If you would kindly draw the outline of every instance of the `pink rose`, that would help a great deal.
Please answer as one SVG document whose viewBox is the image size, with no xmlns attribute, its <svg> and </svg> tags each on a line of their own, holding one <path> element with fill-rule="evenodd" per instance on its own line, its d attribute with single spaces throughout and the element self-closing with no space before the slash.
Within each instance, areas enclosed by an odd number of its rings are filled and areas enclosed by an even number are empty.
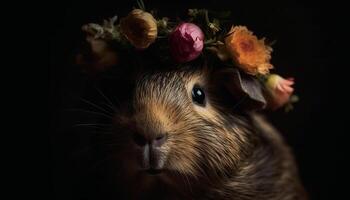
<svg viewBox="0 0 350 200">
<path fill-rule="evenodd" d="M 292 86 L 294 83 L 294 79 L 292 78 L 285 79 L 280 76 L 275 74 L 271 74 L 268 78 L 266 83 L 266 87 L 267 87 L 271 95 L 270 96 L 269 103 L 269 107 L 274 110 L 281 107 L 287 103 L 288 103 L 292 94 L 294 90 Z"/>
<path fill-rule="evenodd" d="M 199 56 L 202 51 L 204 44 L 204 34 L 200 28 L 196 25 L 191 23 L 183 23 L 179 25 L 178 25 L 169 37 L 170 47 L 171 53 L 173 57 L 176 61 L 181 63 L 190 61 L 195 59 Z"/>
</svg>

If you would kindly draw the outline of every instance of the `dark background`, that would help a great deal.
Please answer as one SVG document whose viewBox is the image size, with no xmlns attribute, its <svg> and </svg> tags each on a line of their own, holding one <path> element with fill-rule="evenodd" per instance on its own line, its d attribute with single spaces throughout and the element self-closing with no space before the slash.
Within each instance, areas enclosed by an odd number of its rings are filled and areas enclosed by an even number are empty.
<svg viewBox="0 0 350 200">
<path fill-rule="evenodd" d="M 293 111 L 287 114 L 282 111 L 267 114 L 272 122 L 283 134 L 295 153 L 299 167 L 302 180 L 312 199 L 343 199 L 346 192 L 347 180 L 345 176 L 347 174 L 345 166 L 347 155 L 346 145 L 347 141 L 346 135 L 349 131 L 344 128 L 349 118 L 345 110 L 347 106 L 346 101 L 347 97 L 346 69 L 345 42 L 349 36 L 343 30 L 347 25 L 345 21 L 345 8 L 336 1 L 327 2 L 281 1 L 277 2 L 255 1 L 225 1 L 221 0 L 201 1 L 157 1 L 145 0 L 146 8 L 156 8 L 160 10 L 160 15 L 167 16 L 182 13 L 188 8 L 199 7 L 220 10 L 231 10 L 235 24 L 245 25 L 258 36 L 278 41 L 273 47 L 272 64 L 276 67 L 275 71 L 283 76 L 290 76 L 295 77 L 296 81 L 295 89 L 300 98 Z M 80 28 L 84 23 L 95 22 L 100 23 L 103 19 L 116 15 L 125 16 L 135 4 L 133 1 L 123 2 L 119 1 L 107 2 L 100 1 L 92 3 L 52 3 L 50 19 L 52 25 L 49 31 L 50 87 L 50 148 L 51 156 L 50 171 L 52 195 L 53 199 L 70 199 L 74 183 L 80 178 L 75 176 L 72 170 L 71 150 L 79 143 L 79 138 L 68 134 L 66 130 L 73 117 L 67 114 L 62 110 L 73 106 L 77 103 L 72 96 L 78 96 L 84 88 L 84 80 L 80 77 L 78 68 L 72 64 L 78 48 L 84 38 Z"/>
</svg>

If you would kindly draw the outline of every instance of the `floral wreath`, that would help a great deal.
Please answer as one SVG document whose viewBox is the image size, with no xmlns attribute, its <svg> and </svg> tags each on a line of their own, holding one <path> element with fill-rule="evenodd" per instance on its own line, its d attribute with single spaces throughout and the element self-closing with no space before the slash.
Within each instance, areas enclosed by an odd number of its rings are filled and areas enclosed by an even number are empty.
<svg viewBox="0 0 350 200">
<path fill-rule="evenodd" d="M 292 103 L 298 101 L 298 97 L 293 94 L 293 90 L 294 78 L 289 78 L 285 79 L 278 75 L 269 73 L 273 66 L 270 62 L 272 49 L 271 47 L 272 43 L 268 44 L 264 38 L 259 39 L 245 26 L 237 26 L 230 24 L 230 29 L 225 31 L 224 25 L 230 13 L 228 12 L 215 12 L 204 9 L 189 9 L 188 12 L 189 19 L 185 21 L 173 22 L 166 17 L 161 18 L 157 18 L 155 11 L 147 12 L 144 4 L 142 0 L 137 0 L 138 8 L 134 8 L 127 16 L 120 19 L 116 16 L 108 20 L 104 20 L 103 24 L 90 23 L 83 26 L 82 30 L 87 33 L 87 40 L 91 47 L 91 51 L 99 58 L 99 63 L 93 67 L 96 69 L 104 69 L 117 63 L 117 58 L 114 52 L 110 51 L 107 47 L 109 42 L 117 43 L 120 49 L 134 49 L 141 51 L 148 49 L 153 45 L 157 47 L 159 52 L 170 52 L 170 56 L 161 54 L 161 56 L 171 62 L 179 65 L 190 62 L 196 59 L 200 56 L 215 55 L 218 61 L 237 70 L 239 82 L 239 88 L 251 98 L 262 103 L 262 107 L 274 110 L 284 106 L 287 112 L 293 108 Z M 260 97 L 259 94 L 252 92 L 248 82 L 243 80 L 243 76 L 248 77 L 256 82 L 259 82 L 264 92 L 264 98 Z M 77 60 L 79 64 L 84 64 L 81 55 Z M 210 19 L 209 14 L 214 17 Z M 170 51 L 161 51 L 165 49 Z M 158 41 L 159 45 L 155 45 Z"/>
</svg>

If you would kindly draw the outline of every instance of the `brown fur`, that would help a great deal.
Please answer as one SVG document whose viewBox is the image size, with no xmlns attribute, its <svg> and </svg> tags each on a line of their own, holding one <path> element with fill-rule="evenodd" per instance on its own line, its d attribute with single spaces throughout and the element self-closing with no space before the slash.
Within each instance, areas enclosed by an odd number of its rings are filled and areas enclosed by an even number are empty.
<svg viewBox="0 0 350 200">
<path fill-rule="evenodd" d="M 131 104 L 131 108 L 126 112 L 121 111 L 117 112 L 114 120 L 115 132 L 122 144 L 117 147 L 115 157 L 119 167 L 115 169 L 118 173 L 118 181 L 121 182 L 120 197 L 128 199 L 227 199 L 244 200 L 259 199 L 280 200 L 307 199 L 298 177 L 298 173 L 291 152 L 277 132 L 260 116 L 254 113 L 246 114 L 239 113 L 234 107 L 233 103 L 228 107 L 218 85 L 217 85 L 210 69 L 185 70 L 181 70 L 144 74 L 137 79 L 136 86 Z M 146 175 L 141 169 L 139 163 L 139 153 L 131 138 L 134 132 L 141 134 L 145 137 L 154 137 L 161 133 L 166 133 L 168 137 L 165 143 L 161 148 L 161 161 L 164 165 L 162 173 L 156 176 Z M 200 85 L 205 91 L 207 99 L 206 107 L 201 107 L 194 104 L 191 98 L 191 91 L 194 84 Z"/>
</svg>

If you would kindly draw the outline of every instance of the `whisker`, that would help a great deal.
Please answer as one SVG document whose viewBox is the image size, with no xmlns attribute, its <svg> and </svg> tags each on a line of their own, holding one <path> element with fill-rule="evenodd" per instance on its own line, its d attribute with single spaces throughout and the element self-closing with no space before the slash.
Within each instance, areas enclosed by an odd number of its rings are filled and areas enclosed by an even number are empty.
<svg viewBox="0 0 350 200">
<path fill-rule="evenodd" d="M 114 140 L 119 140 L 116 142 L 122 142 L 121 140 L 126 137 L 124 135 L 120 134 L 112 129 L 112 126 L 111 128 L 107 127 L 102 127 L 86 126 L 82 126 L 79 128 L 86 128 L 87 131 L 83 133 L 85 134 L 96 135 L 101 135 L 112 136 L 112 138 L 108 137 L 109 138 L 100 138 L 109 141 L 109 143 L 116 141 Z M 76 134 L 83 134 L 80 132 Z"/>
<path fill-rule="evenodd" d="M 115 108 L 117 107 L 112 106 L 107 103 L 103 102 L 102 104 L 113 110 L 114 113 L 117 109 Z"/>
<path fill-rule="evenodd" d="M 248 95 L 246 95 L 240 99 L 233 107 L 232 110 L 234 110 L 241 104 L 246 100 L 248 99 L 248 97 L 247 99 Z"/>
<path fill-rule="evenodd" d="M 193 193 L 191 185 L 187 175 L 186 174 L 182 175 L 185 177 L 187 184 L 191 194 Z"/>
<path fill-rule="evenodd" d="M 107 156 L 103 159 L 98 161 L 90 167 L 87 171 L 91 171 L 95 169 L 97 169 L 97 167 L 107 161 L 112 159 L 115 155 L 110 155 L 108 156 Z"/>
<path fill-rule="evenodd" d="M 112 110 L 116 110 L 115 106 L 114 105 L 110 99 L 106 96 L 105 96 L 101 90 L 97 87 L 95 86 L 94 88 L 99 92 L 101 96 L 103 96 L 108 103 L 108 104 L 105 105 L 110 106 L 108 107 L 112 108 Z"/>
<path fill-rule="evenodd" d="M 104 116 L 110 119 L 113 119 L 112 115 L 108 115 L 104 113 L 94 111 L 81 109 L 65 109 L 68 111 L 79 111 L 88 113 L 93 114 Z"/>
<path fill-rule="evenodd" d="M 71 156 L 72 158 L 81 156 L 85 154 L 87 154 L 92 151 L 96 151 L 98 149 L 109 150 L 113 152 L 116 149 L 111 149 L 111 147 L 117 147 L 123 144 L 113 143 L 107 143 L 98 142 L 100 143 L 91 144 L 84 147 L 80 147 L 79 149 L 74 150 L 71 154 Z"/>
<path fill-rule="evenodd" d="M 83 98 L 79 97 L 79 99 L 88 104 L 100 110 L 100 111 L 104 111 L 106 113 L 110 115 L 112 115 L 114 114 L 97 105 Z"/>
<path fill-rule="evenodd" d="M 81 123 L 83 124 L 75 124 L 74 127 L 84 126 L 99 127 L 112 127 L 112 125 L 110 124 L 99 124 L 93 123 L 95 124 L 91 123 L 93 124 L 85 124 Z"/>
<path fill-rule="evenodd" d="M 84 128 L 88 130 L 87 134 L 88 133 L 93 133 L 106 134 L 115 135 L 119 137 L 113 130 L 113 125 L 109 124 L 98 124 L 94 123 L 96 124 L 76 124 L 72 126 L 75 128 Z"/>
<path fill-rule="evenodd" d="M 89 145 L 85 147 L 80 147 L 79 149 L 75 149 L 71 154 L 71 156 L 72 158 L 80 156 L 84 153 L 88 153 L 89 151 L 96 150 L 97 147 L 100 147 L 96 144 L 92 145 Z"/>
<path fill-rule="evenodd" d="M 100 130 L 89 130 L 86 132 L 83 133 L 86 134 L 94 134 L 109 135 L 113 135 L 116 133 L 109 131 L 111 130 L 98 129 Z"/>
</svg>

